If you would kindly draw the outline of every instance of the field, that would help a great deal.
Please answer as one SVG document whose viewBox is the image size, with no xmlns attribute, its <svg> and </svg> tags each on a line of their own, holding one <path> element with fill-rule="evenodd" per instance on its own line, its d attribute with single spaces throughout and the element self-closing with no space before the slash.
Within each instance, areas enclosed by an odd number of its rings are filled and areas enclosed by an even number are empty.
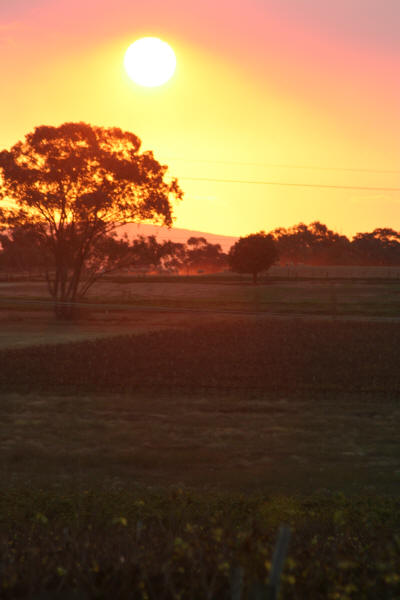
<svg viewBox="0 0 400 600">
<path fill-rule="evenodd" d="M 46 597 L 109 598 L 113 593 L 122 598 L 233 598 L 232 586 L 243 568 L 243 598 L 251 596 L 253 582 L 265 582 L 279 523 L 290 523 L 292 539 L 282 587 L 283 598 L 397 598 L 400 594 L 400 437 L 400 359 L 399 284 L 396 280 L 273 281 L 255 288 L 243 282 L 204 280 L 178 282 L 111 280 L 95 289 L 77 324 L 58 324 L 43 304 L 12 304 L 13 300 L 43 299 L 42 283 L 13 282 L 2 288 L 0 371 L 0 430 L 2 587 L 5 598 Z"/>
<path fill-rule="evenodd" d="M 272 267 L 267 277 L 262 278 L 259 286 L 252 286 L 248 276 L 239 276 L 228 273 L 182 277 L 153 276 L 141 277 L 125 274 L 106 278 L 93 287 L 81 308 L 86 322 L 100 320 L 102 325 L 112 317 L 117 320 L 135 319 L 135 313 L 142 310 L 165 309 L 191 310 L 223 313 L 230 312 L 255 312 L 259 314 L 324 316 L 373 317 L 399 318 L 400 312 L 400 269 L 396 267 L 304 267 Z M 49 299 L 45 282 L 39 280 L 29 281 L 23 279 L 9 280 L 0 278 L 0 319 L 5 310 L 12 310 L 13 319 L 25 312 L 49 312 Z"/>
</svg>

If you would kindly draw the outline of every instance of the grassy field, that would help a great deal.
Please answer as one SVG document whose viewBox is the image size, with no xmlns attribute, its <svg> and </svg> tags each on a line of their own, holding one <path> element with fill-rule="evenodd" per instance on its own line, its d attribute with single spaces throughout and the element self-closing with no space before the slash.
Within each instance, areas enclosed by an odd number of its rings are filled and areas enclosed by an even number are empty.
<svg viewBox="0 0 400 600">
<path fill-rule="evenodd" d="M 106 314 L 124 311 L 126 315 L 142 309 L 157 309 L 164 308 L 182 310 L 250 312 L 287 315 L 293 314 L 379 317 L 396 318 L 400 315 L 400 278 L 380 278 L 373 272 L 368 276 L 355 278 L 343 277 L 333 277 L 333 270 L 331 277 L 275 278 L 271 276 L 256 287 L 251 284 L 247 276 L 241 279 L 231 274 L 212 276 L 173 278 L 150 277 L 137 279 L 131 276 L 110 277 L 94 286 L 90 291 L 84 305 L 86 319 L 100 317 L 103 321 Z M 0 313 L 5 310 L 17 310 L 21 312 L 41 312 L 51 310 L 45 282 L 14 281 L 0 283 Z"/>
<path fill-rule="evenodd" d="M 365 486 L 384 491 L 400 491 L 400 441 L 396 435 L 400 422 L 400 412 L 398 407 L 400 324 L 385 323 L 273 320 L 252 319 L 120 337 L 60 345 L 3 350 L 1 354 L 0 390 L 2 394 L 2 455 L 5 465 L 13 464 L 13 474 L 44 474 L 47 468 L 58 473 L 61 467 L 74 478 L 77 469 L 84 473 L 99 471 L 100 478 L 120 473 L 133 477 L 143 474 L 154 482 L 184 480 L 205 485 L 213 481 L 290 492 L 334 485 L 341 489 L 363 490 Z"/>
<path fill-rule="evenodd" d="M 398 434 L 400 423 L 400 325 L 397 321 L 397 283 L 336 283 L 336 311 L 329 312 L 331 285 L 301 281 L 253 287 L 215 283 L 172 283 L 161 292 L 162 282 L 125 283 L 136 291 L 134 300 L 154 307 L 163 295 L 174 302 L 250 310 L 257 293 L 261 300 L 286 297 L 294 312 L 273 317 L 270 313 L 246 315 L 207 313 L 93 312 L 77 324 L 56 325 L 44 311 L 3 311 L 3 348 L 0 353 L 0 550 L 1 554 L 0 595 L 5 598 L 56 598 L 231 599 L 240 573 L 244 582 L 241 598 L 251 598 L 253 582 L 266 582 L 279 523 L 289 523 L 293 534 L 283 579 L 282 599 L 398 598 L 400 594 L 400 439 Z M 115 282 L 105 283 L 94 300 L 117 303 L 123 294 Z M 299 316 L 298 307 L 308 295 L 310 313 Z M 358 309 L 351 316 L 340 311 L 345 301 Z M 322 305 L 325 297 L 327 312 L 311 309 Z M 371 312 L 364 314 L 369 297 Z"/>
</svg>

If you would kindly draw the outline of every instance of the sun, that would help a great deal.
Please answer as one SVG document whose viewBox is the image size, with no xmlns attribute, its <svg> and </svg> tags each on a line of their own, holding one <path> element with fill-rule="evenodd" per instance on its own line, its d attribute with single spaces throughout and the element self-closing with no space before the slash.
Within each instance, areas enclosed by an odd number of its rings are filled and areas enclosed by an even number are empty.
<svg viewBox="0 0 400 600">
<path fill-rule="evenodd" d="M 145 37 L 137 40 L 129 46 L 125 54 L 124 62 L 125 68 L 130 78 L 137 84 L 148 87 L 154 87 L 159 86 L 165 83 L 173 76 L 176 66 L 176 57 L 174 52 L 169 44 L 156 37 Z"/>
</svg>

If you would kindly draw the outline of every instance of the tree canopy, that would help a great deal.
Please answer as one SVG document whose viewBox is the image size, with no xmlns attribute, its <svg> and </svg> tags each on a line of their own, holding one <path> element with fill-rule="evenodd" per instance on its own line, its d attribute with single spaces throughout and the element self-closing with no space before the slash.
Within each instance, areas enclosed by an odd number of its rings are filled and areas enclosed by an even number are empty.
<svg viewBox="0 0 400 600">
<path fill-rule="evenodd" d="M 139 153 L 141 142 L 135 134 L 116 128 L 102 128 L 83 123 L 66 123 L 58 127 L 40 126 L 11 148 L 0 153 L 0 228 L 28 227 L 34 234 L 46 260 L 46 275 L 50 292 L 55 301 L 58 316 L 70 316 L 71 310 L 66 308 L 66 302 L 70 305 L 83 295 L 100 274 L 121 264 L 123 245 L 117 246 L 110 241 L 118 226 L 128 222 L 150 222 L 168 226 L 172 224 L 172 200 L 182 199 L 182 194 L 176 179 L 165 181 L 167 168 L 155 159 L 152 152 Z"/>
<path fill-rule="evenodd" d="M 333 231 L 319 221 L 315 221 L 309 225 L 302 223 L 293 226 L 287 229 L 281 227 L 274 230 L 271 233 L 277 245 L 280 255 L 280 259 L 286 262 L 312 264 L 316 265 L 343 264 L 350 260 L 352 252 L 351 243 L 348 238 Z"/>
<path fill-rule="evenodd" d="M 261 232 L 242 237 L 231 247 L 228 257 L 228 259 L 231 270 L 240 273 L 251 273 L 253 276 L 253 283 L 257 283 L 259 273 L 268 270 L 278 259 L 278 251 L 275 243 L 271 235 L 268 235 L 262 231 Z"/>
<path fill-rule="evenodd" d="M 199 272 L 203 271 L 210 272 L 217 272 L 222 270 L 227 267 L 227 255 L 223 252 L 220 244 L 214 244 L 210 243 L 203 237 L 196 237 L 192 236 L 187 241 L 187 246 L 185 264 L 187 272 Z"/>
<path fill-rule="evenodd" d="M 352 265 L 387 266 L 400 265 L 400 233 L 390 228 L 378 228 L 370 232 L 356 233 L 350 241 L 346 236 L 333 231 L 318 221 L 307 225 L 300 223 L 287 229 L 281 227 L 274 230 L 271 233 L 277 245 L 281 261 L 291 263 L 301 263 L 313 265 Z"/>
</svg>

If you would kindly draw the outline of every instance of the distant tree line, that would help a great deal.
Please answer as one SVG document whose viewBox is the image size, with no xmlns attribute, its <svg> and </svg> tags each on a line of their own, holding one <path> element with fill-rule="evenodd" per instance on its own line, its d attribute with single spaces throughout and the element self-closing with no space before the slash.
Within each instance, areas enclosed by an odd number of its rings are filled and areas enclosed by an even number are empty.
<svg viewBox="0 0 400 600">
<path fill-rule="evenodd" d="M 221 272 L 230 268 L 235 271 L 253 273 L 253 264 L 256 264 L 256 273 L 267 269 L 278 260 L 282 264 L 302 264 L 319 266 L 336 265 L 371 266 L 400 266 L 400 233 L 390 228 L 377 228 L 371 232 L 357 233 L 351 240 L 345 236 L 328 229 L 326 225 L 317 221 L 307 225 L 301 223 L 289 228 L 277 228 L 267 234 L 263 232 L 241 238 L 242 242 L 234 244 L 228 253 L 224 253 L 220 244 L 209 243 L 205 237 L 190 237 L 184 244 L 168 240 L 159 242 L 155 236 L 140 236 L 130 241 L 127 237 L 121 238 L 110 235 L 103 238 L 101 252 L 103 273 L 107 272 L 108 264 L 135 272 L 148 273 L 191 274 Z M 0 272 L 14 272 L 37 273 L 44 271 L 51 259 L 51 251 L 47 256 L 34 230 L 29 225 L 16 227 L 0 234 Z M 260 247 L 260 236 L 268 238 L 270 247 L 267 262 L 264 264 L 262 241 Z"/>
<path fill-rule="evenodd" d="M 120 269 L 124 269 L 139 273 L 182 274 L 196 274 L 204 272 L 210 273 L 226 270 L 228 266 L 228 256 L 223 251 L 220 244 L 209 243 L 204 237 L 191 237 L 184 243 L 178 243 L 170 240 L 159 242 L 155 236 L 140 236 L 130 241 L 127 236 L 119 239 L 111 234 L 102 238 L 99 254 L 102 258 L 101 270 L 103 274 Z M 7 232 L 0 234 L 0 271 L 7 273 L 22 272 L 30 274 L 41 273 L 50 268 L 53 257 L 51 249 L 47 252 L 33 230 L 28 226 L 18 226 Z M 99 270 L 99 264 L 96 264 L 96 275 Z"/>
<path fill-rule="evenodd" d="M 332 231 L 318 220 L 308 225 L 301 223 L 290 228 L 278 228 L 272 231 L 271 234 L 277 245 L 281 263 L 288 263 L 314 265 L 392 266 L 400 265 L 400 233 L 390 228 L 377 228 L 371 232 L 357 233 L 351 240 L 345 236 Z"/>
</svg>

